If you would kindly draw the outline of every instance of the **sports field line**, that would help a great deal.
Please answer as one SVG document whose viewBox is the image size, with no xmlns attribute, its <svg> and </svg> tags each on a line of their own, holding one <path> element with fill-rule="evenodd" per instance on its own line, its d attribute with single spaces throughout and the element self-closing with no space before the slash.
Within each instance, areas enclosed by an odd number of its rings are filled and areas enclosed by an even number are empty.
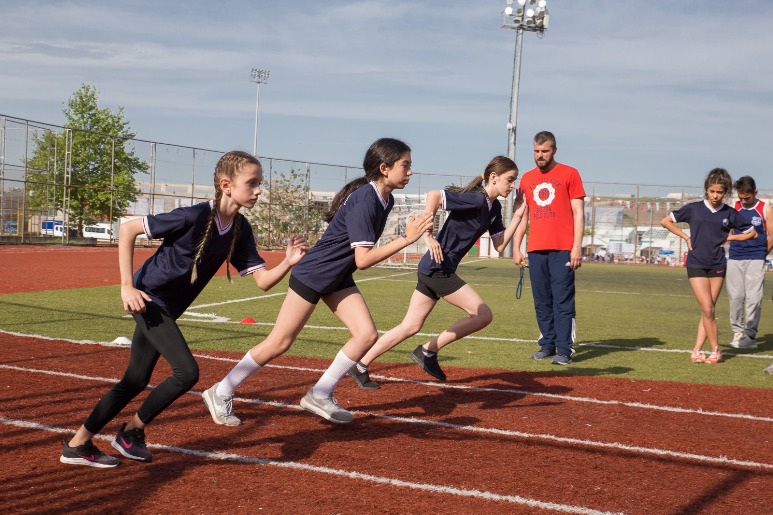
<svg viewBox="0 0 773 515">
<path fill-rule="evenodd" d="M 273 293 L 238 299 L 233 299 L 226 301 L 204 304 L 193 305 L 188 308 L 188 310 L 195 310 L 210 307 L 237 303 L 264 299 L 286 295 L 287 291 Z M 376 280 L 380 280 L 416 273 L 414 272 L 404 272 L 386 276 L 361 279 L 357 281 L 359 283 Z"/>
<path fill-rule="evenodd" d="M 440 494 L 445 494 L 521 505 L 548 510 L 585 515 L 605 515 L 623 512 L 607 512 L 584 507 L 536 500 L 515 495 L 504 495 L 485 491 L 414 482 L 331 467 L 318 466 L 291 461 L 279 461 L 266 458 L 260 458 L 231 453 L 208 451 L 183 447 L 147 443 L 148 448 L 207 459 L 237 463 L 270 466 L 301 471 L 318 473 L 342 477 L 374 483 Z M 64 428 L 25 421 L 0 417 L 0 423 L 9 426 L 68 435 L 75 432 Z M 95 438 L 108 442 L 114 439 L 106 435 L 95 435 Z"/>
<path fill-rule="evenodd" d="M 505 388 L 500 389 L 432 382 L 417 381 L 371 373 L 372 377 L 393 382 L 401 382 L 428 385 L 449 389 L 467 389 L 471 391 L 490 391 L 502 393 L 512 393 L 523 396 L 531 395 L 547 397 L 561 400 L 621 406 L 670 412 L 744 419 L 765 422 L 773 422 L 773 417 L 762 417 L 741 413 L 718 412 L 648 404 L 644 403 L 630 402 L 564 395 Z M 97 345 L 111 347 L 125 347 L 127 345 L 104 342 L 58 338 L 11 332 L 0 329 L 0 334 L 7 334 L 19 337 L 32 338 L 50 341 L 70 343 L 81 345 Z M 265 367 L 289 370 L 306 371 L 321 374 L 325 370 L 305 367 L 295 367 L 270 363 Z M 239 359 L 219 357 L 200 353 L 194 353 L 195 357 L 216 361 L 222 361 L 230 363 L 238 363 Z M 691 351 L 672 350 L 669 352 L 689 352 Z M 0 364 L 0 368 L 8 368 L 9 365 Z M 738 356 L 754 357 L 747 355 L 739 354 Z M 114 382 L 118 379 L 105 379 Z M 630 349 L 630 347 L 619 347 L 623 349 Z M 655 349 L 642 349 L 646 350 L 657 350 Z M 767 356 L 769 360 L 772 356 Z M 664 349 L 660 351 L 669 351 Z"/>
<path fill-rule="evenodd" d="M 773 464 L 729 458 L 725 456 L 714 457 L 705 455 L 672 450 L 630 445 L 614 442 L 607 442 L 558 436 L 544 433 L 542 434 L 464 424 L 455 424 L 412 417 L 404 417 L 360 410 L 349 410 L 354 414 L 373 417 L 386 420 L 488 435 L 506 436 L 525 440 L 530 439 L 567 444 L 593 449 L 598 448 L 619 450 L 641 455 L 650 455 L 743 468 L 773 470 Z M 25 373 L 34 373 L 92 381 L 114 383 L 118 382 L 119 378 L 106 378 L 48 370 L 0 364 L 0 368 Z M 234 402 L 263 406 L 270 406 L 282 409 L 303 410 L 298 404 L 289 404 L 277 401 L 271 401 L 234 397 Z M 636 405 L 639 403 L 622 403 L 618 401 L 589 401 L 604 404 L 624 405 L 636 408 L 650 408 L 652 405 Z M 512 390 L 503 389 L 481 388 L 467 387 L 481 391 L 507 392 Z M 677 410 L 683 412 L 711 415 L 713 413 L 697 410 Z M 280 367 L 300 371 L 309 371 L 314 369 L 298 367 Z M 191 390 L 186 395 L 202 396 L 202 392 Z M 435 384 L 416 381 L 405 381 L 420 384 Z M 570 398 L 564 400 L 583 400 L 583 398 Z M 547 394 L 543 394 L 552 397 L 569 397 Z M 750 416 L 742 416 L 734 418 L 753 418 Z M 153 389 L 154 385 L 148 385 L 146 389 Z M 761 420 L 754 416 L 753 420 Z"/>
</svg>

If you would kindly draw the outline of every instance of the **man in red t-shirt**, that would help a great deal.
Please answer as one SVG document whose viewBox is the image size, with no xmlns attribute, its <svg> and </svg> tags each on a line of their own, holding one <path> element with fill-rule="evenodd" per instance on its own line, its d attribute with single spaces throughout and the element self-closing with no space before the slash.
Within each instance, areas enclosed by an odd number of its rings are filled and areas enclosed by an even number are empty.
<svg viewBox="0 0 773 515">
<path fill-rule="evenodd" d="M 556 162 L 554 156 L 557 150 L 555 137 L 551 132 L 544 131 L 536 134 L 533 141 L 536 167 L 523 175 L 519 186 L 524 192 L 526 203 L 526 212 L 521 220 L 527 220 L 531 227 L 527 244 L 529 272 L 536 314 L 540 335 L 538 342 L 540 350 L 531 356 L 538 360 L 553 356 L 553 364 L 566 365 L 571 363 L 576 332 L 575 317 L 575 270 L 581 266 L 582 254 L 581 246 L 584 227 L 584 202 L 585 192 L 579 172 L 575 168 Z M 525 263 L 520 247 L 528 224 L 522 221 L 514 233 L 513 258 L 516 265 L 524 267 Z"/>
</svg>

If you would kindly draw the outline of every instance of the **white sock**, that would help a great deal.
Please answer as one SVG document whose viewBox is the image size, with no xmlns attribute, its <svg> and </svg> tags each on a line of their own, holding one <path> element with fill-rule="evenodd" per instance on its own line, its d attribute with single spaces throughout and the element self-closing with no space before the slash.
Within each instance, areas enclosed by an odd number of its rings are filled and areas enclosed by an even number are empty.
<svg viewBox="0 0 773 515">
<path fill-rule="evenodd" d="M 224 379 L 220 381 L 215 393 L 222 398 L 232 397 L 239 385 L 256 372 L 262 367 L 256 363 L 248 351 L 244 357 L 240 361 L 228 374 Z"/>
<path fill-rule="evenodd" d="M 336 356 L 334 360 L 315 385 L 312 390 L 313 395 L 318 398 L 322 398 L 329 397 L 337 384 L 343 377 L 356 363 L 345 355 L 342 349 Z"/>
</svg>

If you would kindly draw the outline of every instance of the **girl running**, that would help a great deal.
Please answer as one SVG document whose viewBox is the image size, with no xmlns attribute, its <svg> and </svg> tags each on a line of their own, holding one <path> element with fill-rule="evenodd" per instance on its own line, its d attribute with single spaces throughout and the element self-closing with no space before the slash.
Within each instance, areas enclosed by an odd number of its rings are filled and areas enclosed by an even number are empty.
<svg viewBox="0 0 773 515">
<path fill-rule="evenodd" d="M 506 230 L 502 220 L 502 209 L 498 197 L 507 197 L 514 188 L 518 173 L 515 163 L 507 157 L 497 156 L 490 161 L 482 175 L 475 178 L 466 186 L 432 191 L 427 194 L 426 211 L 434 217 L 439 207 L 451 212 L 435 240 L 430 231 L 424 235 L 428 250 L 419 263 L 417 285 L 409 304 L 407 312 L 401 324 L 386 332 L 357 364 L 348 373 L 362 389 L 377 389 L 380 385 L 369 378 L 368 366 L 379 356 L 420 331 L 430 313 L 441 297 L 468 314 L 428 342 L 417 347 L 411 354 L 411 359 L 430 375 L 442 381 L 446 381 L 446 375 L 439 366 L 437 354 L 442 347 L 488 326 L 493 318 L 492 311 L 475 290 L 456 275 L 457 266 L 481 235 L 488 231 L 497 251 L 502 252 L 511 240 L 525 209 L 523 193 L 517 190 L 514 215 Z"/>
<path fill-rule="evenodd" d="M 122 424 L 112 446 L 125 457 L 150 463 L 152 456 L 145 443 L 144 427 L 198 381 L 199 369 L 176 322 L 225 262 L 229 282 L 231 278 L 229 263 L 243 276 L 251 274 L 259 288 L 265 291 L 276 285 L 308 251 L 304 238 L 295 235 L 288 244 L 285 259 L 271 270 L 266 270 L 264 260 L 259 256 L 249 222 L 238 212 L 242 207 L 253 208 L 261 191 L 263 172 L 259 160 L 246 152 L 232 151 L 223 155 L 216 165 L 214 174 L 215 200 L 177 209 L 167 213 L 132 220 L 121 225 L 119 241 L 119 261 L 123 307 L 136 321 L 128 366 L 123 378 L 101 399 L 84 423 L 69 442 L 63 442 L 62 463 L 106 468 L 118 465 L 120 460 L 102 453 L 92 442 L 92 438 L 136 396 L 146 388 L 159 357 L 163 356 L 172 369 L 172 375 L 155 387 L 128 423 Z M 163 242 L 154 255 L 132 276 L 135 238 L 143 232 L 149 238 L 163 238 Z"/>
<path fill-rule="evenodd" d="M 688 254 L 686 263 L 688 279 L 701 309 L 701 318 L 698 326 L 696 341 L 691 356 L 692 363 L 703 363 L 716 364 L 722 360 L 722 355 L 718 345 L 718 329 L 715 317 L 715 306 L 723 284 L 726 271 L 726 263 L 724 247 L 725 241 L 743 241 L 757 238 L 757 234 L 752 225 L 741 217 L 739 213 L 724 203 L 724 199 L 732 191 L 732 181 L 727 171 L 721 168 L 715 168 L 709 172 L 705 180 L 705 200 L 686 204 L 678 210 L 670 213 L 661 221 L 661 225 L 687 242 Z M 702 348 L 707 337 L 712 351 L 707 358 L 704 354 Z M 681 222 L 688 223 L 690 230 L 689 236 L 676 225 Z M 732 233 L 730 229 L 736 229 L 738 233 Z"/>
<path fill-rule="evenodd" d="M 333 391 L 338 382 L 377 340 L 377 332 L 367 306 L 353 279 L 353 271 L 371 267 L 412 243 L 432 227 L 432 215 L 428 213 L 410 220 L 403 235 L 385 245 L 376 246 L 394 202 L 391 191 L 406 187 L 412 174 L 410 148 L 400 140 L 384 138 L 373 143 L 366 153 L 363 164 L 366 176 L 353 180 L 337 193 L 326 216 L 329 225 L 321 238 L 291 273 L 289 289 L 274 326 L 267 338 L 251 349 L 224 379 L 204 392 L 203 398 L 215 423 L 234 426 L 242 423 L 234 413 L 232 400 L 235 390 L 249 377 L 272 360 L 288 350 L 309 319 L 320 298 L 348 329 L 352 335 L 319 380 L 300 401 L 301 407 L 334 423 L 350 423 L 353 416 L 336 402 Z"/>
</svg>

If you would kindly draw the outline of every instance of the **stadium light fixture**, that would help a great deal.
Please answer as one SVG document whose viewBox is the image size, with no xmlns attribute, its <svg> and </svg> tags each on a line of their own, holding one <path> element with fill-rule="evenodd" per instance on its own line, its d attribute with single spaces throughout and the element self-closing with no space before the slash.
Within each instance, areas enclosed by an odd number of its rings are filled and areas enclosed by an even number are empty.
<svg viewBox="0 0 773 515">
<path fill-rule="evenodd" d="M 259 95 L 260 91 L 260 85 L 267 83 L 271 72 L 267 70 L 252 68 L 250 75 L 250 81 L 256 83 L 257 89 L 256 98 L 255 121 L 253 155 L 257 157 L 258 126 Z"/>
<path fill-rule="evenodd" d="M 518 94 L 520 78 L 521 54 L 523 33 L 527 31 L 536 33 L 541 37 L 548 27 L 549 17 L 547 6 L 547 0 L 506 0 L 506 6 L 502 13 L 502 28 L 514 29 L 516 33 L 511 97 L 510 116 L 507 126 L 508 136 L 508 156 L 515 162 L 516 133 L 517 121 Z M 505 217 L 505 227 L 512 217 L 513 205 L 513 194 L 506 198 Z M 504 251 L 504 257 L 512 257 L 512 241 Z"/>
</svg>

